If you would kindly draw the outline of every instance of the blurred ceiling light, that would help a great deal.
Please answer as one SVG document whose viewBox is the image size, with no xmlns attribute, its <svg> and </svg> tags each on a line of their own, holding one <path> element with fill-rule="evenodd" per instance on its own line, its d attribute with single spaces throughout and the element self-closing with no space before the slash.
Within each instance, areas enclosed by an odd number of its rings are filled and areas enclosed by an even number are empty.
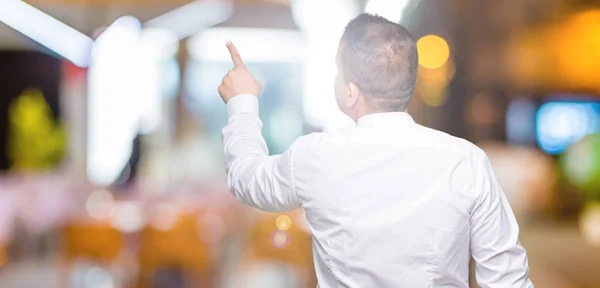
<svg viewBox="0 0 600 288">
<path fill-rule="evenodd" d="M 406 7 L 410 0 L 370 0 L 367 4 L 365 8 L 365 12 L 371 14 L 376 14 L 381 16 L 393 22 L 399 23 L 401 19 L 403 10 Z"/>
<path fill-rule="evenodd" d="M 161 121 L 162 113 L 161 102 L 163 78 L 160 77 L 167 62 L 174 60 L 179 48 L 178 38 L 172 31 L 164 28 L 154 27 L 142 30 L 142 25 L 139 20 L 131 16 L 125 16 L 118 19 L 98 37 L 93 49 L 93 61 L 89 73 L 89 93 L 88 166 L 87 170 L 89 179 L 97 185 L 106 185 L 115 184 L 120 173 L 128 163 L 134 139 L 137 133 L 147 134 L 156 130 Z"/>
<path fill-rule="evenodd" d="M 145 26 L 167 29 L 174 32 L 178 39 L 183 39 L 226 20 L 233 14 L 233 2 L 230 0 L 198 0 L 178 8 L 151 20 L 145 23 Z"/>
<path fill-rule="evenodd" d="M 28 4 L 19 0 L 0 0 L 0 21 L 5 23 L 9 26 L 72 62 L 79 67 L 88 67 L 90 59 L 90 54 L 93 44 L 93 40 L 80 32 L 50 16 Z"/>
<path fill-rule="evenodd" d="M 338 41 L 344 28 L 352 18 L 358 14 L 359 10 L 354 1 L 340 0 L 330 0 L 326 1 L 318 0 L 291 0 L 292 8 L 292 14 L 295 22 L 302 31 L 313 34 L 323 34 L 323 32 L 334 31 L 339 34 L 332 40 Z"/>
<path fill-rule="evenodd" d="M 147 28 L 142 30 L 139 41 L 141 52 L 145 54 L 144 56 L 149 59 L 166 60 L 176 56 L 179 48 L 179 42 L 176 35 L 173 31 L 163 28 Z"/>
<path fill-rule="evenodd" d="M 264 29 L 256 28 L 223 28 L 211 28 L 190 38 L 188 45 L 188 50 L 191 56 L 197 60 L 211 62 L 231 62 L 231 58 L 228 51 L 225 46 L 226 41 L 232 41 L 237 47 L 245 62 L 256 62 L 277 63 L 281 62 L 290 63 L 302 63 L 306 50 L 306 45 L 305 40 L 301 33 L 293 30 Z"/>
<path fill-rule="evenodd" d="M 137 72 L 133 76 L 133 83 L 135 88 L 138 105 L 135 106 L 139 114 L 139 132 L 142 134 L 149 134 L 153 132 L 160 126 L 162 119 L 162 99 L 165 95 L 163 89 L 164 85 L 169 79 L 163 75 L 167 72 L 169 61 L 176 61 L 176 56 L 179 49 L 179 43 L 177 37 L 172 31 L 162 28 L 149 28 L 142 30 L 137 45 L 138 53 L 135 68 Z"/>
<path fill-rule="evenodd" d="M 103 30 L 101 34 L 96 38 L 96 43 L 94 48 L 97 48 L 98 45 L 102 45 L 104 41 L 105 42 L 110 41 L 115 41 L 114 38 L 117 37 L 125 37 L 130 38 L 127 40 L 137 40 L 137 35 L 125 35 L 125 33 L 130 34 L 132 30 L 137 34 L 140 29 L 141 31 L 142 25 L 138 19 L 132 16 L 127 15 L 120 17 L 113 22 L 110 26 Z"/>
<path fill-rule="evenodd" d="M 141 31 L 141 25 L 138 20 L 130 16 L 126 16 L 118 19 L 98 38 L 93 50 L 93 61 L 88 74 L 89 90 L 88 107 L 90 107 L 88 114 L 88 128 L 87 173 L 90 180 L 97 185 L 110 185 L 116 180 L 128 161 L 132 150 L 133 140 L 139 128 L 139 104 L 144 102 L 138 101 L 137 96 L 142 97 L 131 79 L 138 74 L 139 39 Z"/>
<path fill-rule="evenodd" d="M 318 0 L 292 0 L 292 5 L 294 21 L 306 36 L 308 41 L 308 50 L 304 73 L 304 80 L 303 115 L 309 125 L 326 130 L 332 130 L 353 125 L 351 119 L 343 114 L 338 108 L 333 90 L 337 70 L 335 59 L 340 38 L 348 22 L 360 12 L 355 1 L 339 0 L 322 1 Z"/>
<path fill-rule="evenodd" d="M 436 35 L 427 35 L 420 38 L 417 42 L 417 46 L 419 57 L 419 64 L 423 67 L 429 69 L 437 69 L 443 66 L 448 60 L 450 56 L 450 50 L 448 45 L 446 41 L 442 38 Z"/>
</svg>

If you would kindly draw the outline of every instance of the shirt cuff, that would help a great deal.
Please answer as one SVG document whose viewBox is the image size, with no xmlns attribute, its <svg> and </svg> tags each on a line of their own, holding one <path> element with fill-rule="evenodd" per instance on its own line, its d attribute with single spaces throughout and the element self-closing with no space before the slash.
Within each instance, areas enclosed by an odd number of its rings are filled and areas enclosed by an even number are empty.
<svg viewBox="0 0 600 288">
<path fill-rule="evenodd" d="M 250 94 L 241 94 L 230 99 L 227 103 L 227 107 L 228 117 L 232 117 L 233 115 L 242 114 L 249 114 L 258 117 L 259 115 L 259 110 L 258 97 Z"/>
</svg>

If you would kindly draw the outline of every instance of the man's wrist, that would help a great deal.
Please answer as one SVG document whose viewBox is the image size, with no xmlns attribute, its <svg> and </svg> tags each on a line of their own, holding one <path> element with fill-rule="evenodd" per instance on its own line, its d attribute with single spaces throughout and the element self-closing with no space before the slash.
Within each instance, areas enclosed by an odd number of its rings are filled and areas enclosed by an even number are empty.
<svg viewBox="0 0 600 288">
<path fill-rule="evenodd" d="M 259 116 L 259 112 L 258 97 L 251 94 L 240 94 L 230 99 L 227 103 L 227 107 L 228 117 L 232 117 L 233 115 L 244 114 L 249 114 L 253 115 L 257 117 Z"/>
</svg>

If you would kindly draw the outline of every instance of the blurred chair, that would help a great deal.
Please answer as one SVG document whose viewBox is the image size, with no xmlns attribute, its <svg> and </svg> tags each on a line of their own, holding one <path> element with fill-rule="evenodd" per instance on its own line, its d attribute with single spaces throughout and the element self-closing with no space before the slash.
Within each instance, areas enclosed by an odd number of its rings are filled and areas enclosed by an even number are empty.
<svg viewBox="0 0 600 288">
<path fill-rule="evenodd" d="M 198 214 L 192 213 L 179 215 L 171 227 L 166 227 L 166 229 L 158 229 L 152 226 L 145 227 L 141 236 L 141 244 L 139 256 L 140 277 L 138 283 L 140 287 L 153 287 L 153 280 L 158 272 L 170 269 L 182 269 L 190 281 L 186 281 L 188 287 L 213 287 L 213 277 L 210 253 L 210 247 L 203 238 L 200 232 L 204 231 L 202 222 L 198 221 L 199 217 Z M 172 287 L 172 285 L 168 285 L 164 287 Z"/>
<path fill-rule="evenodd" d="M 3 242 L 2 244 L 0 241 L 0 269 L 5 265 L 7 261 L 6 247 Z"/>
<path fill-rule="evenodd" d="M 301 221 L 306 221 L 301 216 L 298 210 L 290 213 L 275 214 L 269 213 L 261 213 L 255 224 L 251 227 L 249 235 L 249 240 L 244 249 L 238 270 L 238 275 L 246 269 L 258 263 L 270 263 L 291 268 L 297 275 L 302 287 L 316 287 L 316 279 L 312 254 L 312 236 L 308 231 L 302 228 Z M 291 221 L 289 224 L 284 223 L 282 228 L 281 223 L 277 223 L 280 216 L 288 216 Z M 235 285 L 235 287 L 244 287 Z"/>
<path fill-rule="evenodd" d="M 61 231 L 62 242 L 59 287 L 69 287 L 68 281 L 71 270 L 75 261 L 84 259 L 92 261 L 101 265 L 109 266 L 117 262 L 124 245 L 124 238 L 121 232 L 115 228 L 111 226 L 109 222 L 101 221 L 73 221 L 66 224 Z"/>
</svg>

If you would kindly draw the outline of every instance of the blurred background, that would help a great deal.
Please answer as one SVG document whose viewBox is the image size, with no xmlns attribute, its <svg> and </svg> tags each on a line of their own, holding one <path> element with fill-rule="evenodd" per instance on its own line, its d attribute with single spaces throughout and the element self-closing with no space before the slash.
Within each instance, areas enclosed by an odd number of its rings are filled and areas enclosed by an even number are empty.
<svg viewBox="0 0 600 288">
<path fill-rule="evenodd" d="M 0 0 L 0 287 L 75 287 L 98 288 L 143 287 L 315 287 L 310 237 L 302 210 L 283 214 L 263 213 L 243 206 L 227 192 L 220 134 L 227 112 L 216 90 L 231 65 L 224 42 L 234 41 L 249 68 L 265 86 L 260 98 L 265 137 L 272 154 L 282 153 L 299 135 L 353 125 L 336 107 L 333 94 L 336 46 L 346 23 L 361 12 L 376 13 L 406 26 L 418 40 L 420 67 L 417 90 L 409 111 L 417 122 L 475 142 L 487 152 L 521 225 L 521 241 L 529 253 L 531 277 L 538 288 L 600 287 L 600 43 L 600 2 L 596 0 L 224 0 Z"/>
</svg>

